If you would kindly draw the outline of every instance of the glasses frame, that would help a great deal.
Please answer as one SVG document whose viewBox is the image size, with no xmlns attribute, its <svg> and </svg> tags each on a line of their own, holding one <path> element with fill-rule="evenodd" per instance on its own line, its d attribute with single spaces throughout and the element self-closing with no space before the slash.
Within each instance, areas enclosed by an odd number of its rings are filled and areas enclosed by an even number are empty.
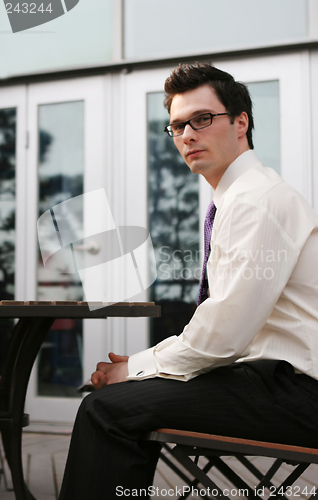
<svg viewBox="0 0 318 500">
<path fill-rule="evenodd" d="M 213 119 L 213 117 L 218 116 L 230 115 L 233 114 L 228 112 L 222 113 L 217 113 L 213 114 L 213 113 L 208 112 L 206 113 L 202 113 L 198 115 L 195 116 L 189 120 L 182 122 L 177 122 L 170 124 L 169 124 L 164 128 L 164 132 L 166 132 L 169 136 L 170 137 L 177 137 L 183 135 L 186 125 L 190 125 L 190 127 L 194 130 L 201 130 L 201 129 L 209 127 L 212 123 Z M 208 124 L 210 125 L 205 125 L 201 127 L 196 127 L 190 122 L 195 119 L 205 115 L 209 115 L 211 119 L 211 123 Z M 174 133 L 171 128 L 172 125 L 181 125 L 179 124 L 183 125 L 183 131 L 180 133 Z"/>
</svg>

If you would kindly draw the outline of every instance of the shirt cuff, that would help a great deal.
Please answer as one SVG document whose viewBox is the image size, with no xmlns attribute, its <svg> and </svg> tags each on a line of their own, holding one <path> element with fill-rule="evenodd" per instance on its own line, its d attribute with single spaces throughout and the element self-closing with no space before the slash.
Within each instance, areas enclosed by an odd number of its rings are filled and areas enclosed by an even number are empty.
<svg viewBox="0 0 318 500">
<path fill-rule="evenodd" d="M 154 346 L 144 351 L 142 351 L 129 357 L 128 364 L 128 373 L 127 380 L 142 380 L 150 378 L 153 378 L 157 376 L 157 371 L 156 364 L 153 352 L 154 352 Z"/>
</svg>

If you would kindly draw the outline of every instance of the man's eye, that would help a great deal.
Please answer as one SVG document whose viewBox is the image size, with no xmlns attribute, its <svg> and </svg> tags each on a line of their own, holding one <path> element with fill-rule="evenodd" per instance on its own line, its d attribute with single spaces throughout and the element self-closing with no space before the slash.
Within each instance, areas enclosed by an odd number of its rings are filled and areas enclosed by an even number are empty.
<svg viewBox="0 0 318 500">
<path fill-rule="evenodd" d="M 183 123 L 176 123 L 178 124 L 174 124 L 172 127 L 173 130 L 177 132 L 178 131 L 180 131 L 184 129 L 184 127 Z"/>
<path fill-rule="evenodd" d="M 195 125 L 203 125 L 208 123 L 210 119 L 210 116 L 208 115 L 203 115 L 205 116 L 200 116 L 196 118 L 193 119 L 192 122 Z"/>
</svg>

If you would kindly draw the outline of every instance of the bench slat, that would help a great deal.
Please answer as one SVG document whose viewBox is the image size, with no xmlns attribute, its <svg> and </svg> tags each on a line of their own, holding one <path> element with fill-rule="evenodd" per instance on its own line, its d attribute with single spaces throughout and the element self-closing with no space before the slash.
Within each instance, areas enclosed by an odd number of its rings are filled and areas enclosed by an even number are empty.
<svg viewBox="0 0 318 500">
<path fill-rule="evenodd" d="M 279 458 L 286 460 L 303 462 L 318 463 L 318 449 L 298 446 L 275 443 L 271 443 L 246 439 L 215 435 L 196 432 L 161 428 L 154 431 L 148 434 L 147 439 L 162 442 L 167 442 L 200 448 L 205 448 L 247 455 L 265 456 Z"/>
</svg>

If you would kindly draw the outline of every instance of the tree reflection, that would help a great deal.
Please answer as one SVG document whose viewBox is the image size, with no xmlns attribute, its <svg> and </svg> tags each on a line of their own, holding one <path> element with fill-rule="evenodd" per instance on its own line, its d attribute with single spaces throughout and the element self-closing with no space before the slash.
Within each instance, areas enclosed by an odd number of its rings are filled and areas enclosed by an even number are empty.
<svg viewBox="0 0 318 500">
<path fill-rule="evenodd" d="M 155 293 L 156 299 L 171 299 L 192 302 L 197 290 L 199 258 L 199 220 L 198 216 L 199 202 L 199 188 L 198 177 L 193 174 L 185 164 L 176 149 L 172 140 L 167 136 L 163 136 L 164 122 L 154 121 L 149 123 L 149 224 L 156 255 L 158 278 L 155 284 Z"/>
<path fill-rule="evenodd" d="M 162 317 L 151 322 L 151 343 L 154 344 L 171 335 L 179 334 L 190 319 L 196 307 L 200 271 L 199 244 L 199 186 L 198 177 L 193 174 L 185 164 L 175 147 L 172 139 L 163 133 L 166 122 L 159 120 L 153 120 L 148 123 L 148 163 L 149 167 L 148 184 L 148 198 L 149 226 L 156 257 L 158 276 L 151 288 L 151 299 L 162 306 Z"/>
<path fill-rule="evenodd" d="M 15 272 L 14 268 L 15 254 L 15 197 L 16 189 L 15 185 L 16 155 L 16 109 L 1 109 L 0 112 L 0 300 L 14 300 L 14 288 Z M 7 346 L 10 339 L 13 321 L 1 318 L 0 323 L 0 365 L 5 357 Z"/>
</svg>

